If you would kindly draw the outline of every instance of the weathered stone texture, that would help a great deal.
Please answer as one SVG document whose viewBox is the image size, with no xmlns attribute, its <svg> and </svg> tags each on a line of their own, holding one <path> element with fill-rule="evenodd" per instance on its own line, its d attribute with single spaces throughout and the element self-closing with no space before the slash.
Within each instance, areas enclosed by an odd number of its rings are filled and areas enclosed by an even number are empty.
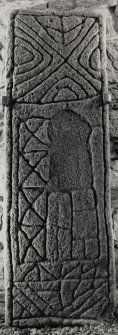
<svg viewBox="0 0 118 335">
<path fill-rule="evenodd" d="M 111 92 L 112 96 L 112 102 L 110 108 L 110 126 L 111 148 L 111 196 L 112 212 L 113 222 L 114 236 L 114 240 L 116 241 L 117 238 L 118 225 L 118 221 L 116 221 L 116 214 L 118 206 L 118 197 L 117 193 L 118 181 L 118 170 L 117 166 L 118 158 L 117 154 L 118 154 L 117 148 L 118 126 L 118 108 L 117 103 L 118 81 L 118 55 L 117 51 L 118 47 L 118 30 L 117 21 L 118 9 L 116 8 L 115 14 L 111 16 L 110 15 L 108 19 L 107 40 L 107 69 L 109 84 L 109 91 Z M 116 243 L 117 242 L 115 242 L 115 246 L 116 254 L 117 256 Z M 118 271 L 117 262 L 116 263 L 116 272 Z"/>
<path fill-rule="evenodd" d="M 114 297 L 113 287 L 114 283 L 111 227 L 109 223 L 110 215 L 110 208 L 108 203 L 109 195 L 108 176 L 105 171 L 109 169 L 107 159 L 109 152 L 107 132 L 107 108 L 102 103 L 102 92 L 107 89 L 105 78 L 105 28 L 103 16 L 94 13 L 74 13 L 54 12 L 47 9 L 46 11 L 35 12 L 28 10 L 16 12 L 11 21 L 12 37 L 10 43 L 13 61 L 11 69 L 8 56 L 7 69 L 7 93 L 12 99 L 12 110 L 7 107 L 7 132 L 8 174 L 7 230 L 8 258 L 11 268 L 6 270 L 10 281 L 6 283 L 6 324 L 22 327 L 30 327 L 48 324 L 75 324 L 79 318 L 98 318 L 103 317 L 113 303 Z M 8 202 L 12 191 L 12 203 Z M 108 234 L 111 243 L 108 245 Z M 106 228 L 108 224 L 108 233 Z M 110 256 L 111 262 L 109 267 Z"/>
<path fill-rule="evenodd" d="M 16 0 L 12 1 L 2 0 L 0 2 L 0 43 L 1 41 L 0 48 L 0 96 L 4 95 L 5 93 L 4 87 L 5 83 L 5 68 L 4 64 L 5 58 L 5 45 L 7 29 L 8 20 L 9 14 L 13 8 L 18 8 L 25 7 L 29 5 L 33 6 L 39 4 L 39 0 L 35 0 L 23 1 Z M 118 197 L 116 188 L 118 183 L 117 160 L 117 141 L 115 141 L 115 154 L 114 151 L 114 147 L 112 144 L 112 149 L 114 157 L 115 157 L 115 161 L 112 161 L 111 180 L 111 186 L 114 187 L 112 194 L 112 207 L 114 208 L 113 213 L 113 223 L 115 220 L 115 232 L 117 229 L 117 225 L 118 219 L 117 221 L 116 215 L 118 204 Z M 3 118 L 3 108 L 0 104 L 1 122 L 1 129 L 0 131 L 1 135 L 0 146 L 1 147 L 0 154 L 0 185 L 3 185 L 4 179 L 3 180 L 4 172 L 4 144 L 3 125 L 4 127 Z M 115 62 L 117 65 L 117 10 L 116 13 L 116 19 L 114 23 L 114 27 L 116 30 L 115 37 L 111 33 L 110 40 L 108 43 L 109 53 L 111 53 L 111 58 L 115 58 Z M 111 135 L 115 137 L 117 136 L 117 105 L 116 110 L 112 110 L 110 114 L 110 121 Z M 27 217 L 27 223 L 29 222 L 29 218 L 32 214 L 32 222 L 36 221 L 38 218 L 33 216 L 31 211 L 29 209 Z M 28 152 L 27 156 L 30 155 L 30 161 L 31 165 L 32 160 L 37 160 L 37 152 L 32 154 L 32 157 Z M 115 81 L 114 85 L 114 89 L 112 91 L 114 95 L 117 100 L 117 84 Z M 112 32 L 113 30 L 113 20 L 108 26 L 109 31 Z M 2 275 L 3 262 L 3 258 L 1 254 L 1 273 Z M 1 193 L 0 195 L 2 200 L 3 194 L 3 186 L 0 191 Z M 0 240 L 3 241 L 3 231 L 0 235 Z M 95 117 L 93 112 L 91 109 L 92 117 Z M 3 311 L 3 303 L 1 308 L 1 311 Z M 111 81 L 111 74 L 109 78 Z M 113 48 L 116 43 L 115 49 Z M 109 49 L 111 44 L 111 50 Z M 92 222 L 91 224 L 91 230 L 92 228 Z M 98 121 L 99 119 L 99 114 L 98 115 Z M 113 6 L 113 1 L 111 3 Z M 109 64 L 109 69 L 111 66 Z M 94 228 L 96 226 L 93 224 Z M 114 71 L 112 66 L 113 73 Z M 116 105 L 116 101 L 115 103 L 114 105 Z M 43 155 L 43 151 L 41 154 Z M 30 232 L 27 233 L 30 234 Z M 75 85 L 74 88 L 75 90 Z M 93 216 L 94 218 L 94 213 Z M 3 282 L 3 277 L 2 280 Z"/>
</svg>

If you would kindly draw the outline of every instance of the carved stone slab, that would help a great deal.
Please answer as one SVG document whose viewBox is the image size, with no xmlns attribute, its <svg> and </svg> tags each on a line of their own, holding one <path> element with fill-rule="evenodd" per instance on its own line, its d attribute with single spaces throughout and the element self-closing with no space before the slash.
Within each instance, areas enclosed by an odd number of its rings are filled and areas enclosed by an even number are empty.
<svg viewBox="0 0 118 335">
<path fill-rule="evenodd" d="M 103 96 L 107 94 L 105 55 L 105 18 L 102 14 L 74 11 L 50 11 L 51 10 L 34 12 L 26 11 L 17 12 L 11 19 L 7 66 L 7 95 L 12 99 L 12 106 L 6 109 L 7 131 L 7 219 L 6 231 L 7 241 L 6 275 L 6 324 L 22 327 L 37 327 L 41 325 L 76 324 L 78 320 L 88 318 L 94 319 L 104 317 L 110 310 L 114 303 L 114 274 L 109 192 L 109 149 L 108 126 L 108 109 L 103 100 Z"/>
<path fill-rule="evenodd" d="M 92 9 L 94 5 L 96 7 L 101 6 L 112 7 L 117 6 L 117 0 L 82 0 L 84 1 L 78 0 L 68 0 L 68 2 L 62 1 L 64 0 L 59 0 L 58 2 L 55 0 L 49 0 L 48 3 L 49 9 L 52 5 L 53 9 L 54 7 L 57 8 L 59 6 L 65 8 L 67 6 L 73 8 L 81 6 L 84 7 L 88 7 L 92 6 Z"/>
</svg>

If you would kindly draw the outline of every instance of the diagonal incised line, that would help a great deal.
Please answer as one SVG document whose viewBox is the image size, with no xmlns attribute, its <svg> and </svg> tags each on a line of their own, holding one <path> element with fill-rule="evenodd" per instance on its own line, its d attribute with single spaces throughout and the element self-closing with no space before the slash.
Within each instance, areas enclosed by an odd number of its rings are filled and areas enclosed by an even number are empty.
<svg viewBox="0 0 118 335">
<path fill-rule="evenodd" d="M 34 303 L 35 302 L 31 300 L 24 292 L 24 290 L 20 289 L 17 288 L 16 286 L 15 286 L 17 289 L 18 291 L 19 289 L 19 295 L 17 296 L 21 299 L 22 299 L 21 295 L 27 299 L 28 300 L 28 304 L 29 302 L 39 310 L 39 312 L 44 314 L 45 317 L 45 313 L 41 310 L 40 311 L 39 307 L 36 307 L 38 306 Z M 24 307 L 26 308 L 25 305 Z M 26 282 L 25 281 L 25 283 L 26 283 Z"/>
<path fill-rule="evenodd" d="M 94 87 L 94 85 L 89 81 L 88 78 L 84 77 L 84 75 L 81 72 L 79 72 L 79 70 L 77 70 L 73 67 L 72 64 L 70 64 L 68 63 L 68 66 L 70 66 L 73 70 L 75 70 L 76 74 L 79 74 L 85 81 L 88 82 L 88 83 L 91 87 L 93 87 L 93 89 L 95 89 L 96 90 L 96 87 Z M 80 65 L 80 70 L 83 67 Z M 87 75 L 89 74 L 86 72 Z M 91 79 L 92 79 L 92 76 L 91 76 Z M 79 83 L 79 86 L 81 83 Z M 86 71 L 84 70 L 84 71 Z M 93 78 L 95 78 L 93 77 Z M 84 88 L 83 88 L 84 89 Z M 84 91 L 85 91 L 85 90 Z"/>
<path fill-rule="evenodd" d="M 62 66 L 62 64 L 60 65 L 59 66 L 56 70 L 56 71 L 54 70 L 51 74 L 57 71 L 58 69 L 58 68 Z M 25 96 L 31 92 L 33 91 L 31 90 L 30 92 L 26 93 L 23 95 L 22 96 L 22 97 Z M 87 32 L 86 36 L 88 34 L 89 30 L 91 30 L 92 26 L 94 26 L 95 22 Z M 40 84 L 36 85 L 35 88 L 35 89 L 41 84 L 42 84 L 43 80 Z M 47 78 L 51 77 L 50 76 L 50 73 L 49 76 Z M 85 36 L 84 36 L 83 40 L 84 40 Z M 64 60 L 63 58 L 63 62 L 64 64 Z M 72 67 L 70 64 L 68 65 Z M 83 41 L 80 42 L 81 44 L 82 42 Z M 68 59 L 70 56 L 67 58 Z M 76 71 L 74 68 L 73 69 Z M 92 87 L 91 83 L 90 84 Z M 73 54 L 73 51 L 72 52 Z M 83 78 L 84 78 L 84 77 L 83 76 Z M 86 79 L 85 78 L 85 80 L 86 80 Z M 88 80 L 88 82 L 89 82 L 89 81 Z M 93 87 L 94 89 L 94 86 Z"/>
<path fill-rule="evenodd" d="M 39 34 L 38 36 L 38 33 L 32 28 L 28 26 L 28 24 L 20 19 L 19 20 L 19 21 L 25 25 L 23 26 L 27 26 L 25 27 L 28 28 L 30 31 L 30 33 L 28 33 L 26 28 L 26 31 L 22 29 L 24 33 L 26 33 L 31 39 L 32 37 L 32 30 L 38 38 L 39 39 L 43 41 L 41 42 L 45 43 L 43 45 L 39 43 L 39 40 L 37 42 L 36 38 L 35 40 L 37 43 L 38 44 L 44 49 L 44 51 L 49 53 L 49 49 L 47 52 L 47 47 L 45 51 L 45 45 L 51 49 L 59 55 L 57 56 L 60 56 L 63 60 L 63 56 L 56 50 L 54 50 L 56 49 L 51 46 L 53 45 L 51 45 L 46 42 L 45 41 Z M 21 30 L 21 27 L 19 27 L 20 28 Z M 52 40 L 53 42 L 53 39 Z"/>
<path fill-rule="evenodd" d="M 80 40 L 77 46 L 76 44 L 76 47 L 72 50 L 71 54 L 67 57 L 66 58 L 54 48 L 53 48 L 51 44 L 51 46 L 46 42 L 45 41 L 42 37 L 38 35 L 38 34 L 33 28 L 29 27 L 27 23 L 23 21 L 19 18 L 18 19 L 19 21 L 25 25 L 23 26 L 27 26 L 25 27 L 29 29 L 29 30 L 34 32 L 37 37 L 41 39 L 44 43 L 45 44 L 50 48 L 56 52 L 62 59 L 63 56 L 63 59 L 68 60 L 68 59 L 74 51 L 83 41 L 88 34 L 95 24 L 97 22 L 94 22 L 91 26 L 85 33 L 85 34 L 81 40 L 81 42 Z M 31 37 L 26 30 L 25 32 L 24 30 L 25 33 Z M 84 26 L 82 26 L 82 29 L 81 32 L 84 28 Z M 36 39 L 35 41 L 39 44 L 39 43 Z M 41 26 L 43 28 L 39 23 L 38 22 L 39 26 Z M 45 31 L 44 29 L 45 33 L 47 33 L 46 30 Z M 42 46 L 41 44 L 41 47 L 44 47 L 44 45 Z M 22 28 L 20 27 L 19 27 L 20 29 Z M 70 42 L 73 43 L 73 42 L 74 41 Z M 48 51 L 46 50 L 45 50 L 46 52 Z M 86 20 L 85 23 L 86 25 Z"/>
<path fill-rule="evenodd" d="M 32 62 L 36 60 L 35 59 L 37 59 L 37 64 L 33 68 L 26 71 L 26 74 L 30 72 L 31 74 L 31 71 L 35 69 L 36 67 L 41 66 L 44 62 L 45 61 L 46 63 L 46 58 L 45 56 L 47 55 L 41 54 L 41 53 L 43 49 L 41 47 L 41 51 L 35 49 L 34 47 L 34 50 L 36 50 L 36 54 L 34 55 L 33 53 L 34 59 L 32 61 Z M 50 58 L 50 63 L 48 60 L 49 65 L 48 63 L 48 66 L 51 65 L 53 58 L 53 56 L 49 54 L 48 54 Z M 38 57 L 38 53 L 40 53 L 42 57 L 42 60 L 39 64 Z M 24 42 L 26 42 L 25 38 L 23 36 L 21 37 L 22 36 L 18 37 L 21 41 L 22 44 L 22 40 Z M 25 72 L 22 72 L 18 74 L 16 75 L 19 76 L 23 74 Z M 20 64 L 20 68 L 21 67 L 24 66 L 24 62 L 23 64 Z M 46 68 L 43 69 L 43 70 L 39 72 L 39 73 L 44 71 Z M 27 63 L 26 64 L 26 65 L 31 63 L 29 62 Z M 27 51 L 28 49 L 24 47 Z M 19 65 L 17 66 L 16 64 L 16 67 L 18 67 Z M 45 54 L 46 54 L 46 53 L 44 50 Z M 22 45 L 21 46 L 22 48 Z M 33 47 L 32 48 L 33 50 Z"/>
<path fill-rule="evenodd" d="M 62 30 L 48 26 L 43 25 L 43 23 L 38 21 L 38 18 L 37 20 L 37 15 L 34 16 L 35 18 L 35 19 L 37 22 L 38 23 L 46 30 L 47 33 L 47 29 L 50 28 L 55 31 L 57 31 L 61 33 L 62 33 Z M 72 28 L 71 28 L 64 32 L 66 33 L 70 32 L 78 27 L 83 24 L 83 20 L 84 22 L 85 20 L 84 16 L 82 22 L 79 23 Z M 65 18 L 65 16 L 62 17 Z M 40 18 L 40 15 L 38 15 L 39 16 Z"/>
<path fill-rule="evenodd" d="M 38 21 L 36 16 L 34 16 L 36 22 L 39 26 L 40 27 L 44 28 L 43 29 L 49 37 L 50 38 L 54 41 L 54 43 L 58 44 L 58 42 L 54 39 L 52 35 L 50 34 L 49 33 L 47 29 L 51 29 L 55 31 L 56 33 L 56 31 L 61 33 L 62 35 L 62 31 L 60 29 L 60 31 L 56 29 L 50 27 L 46 28 L 43 24 Z M 38 36 L 40 37 L 39 34 Z"/>
<path fill-rule="evenodd" d="M 42 300 L 47 306 L 48 307 L 53 311 L 55 312 L 55 309 L 51 306 L 49 306 L 51 305 L 47 303 L 44 299 L 39 296 L 38 296 L 40 300 Z M 36 291 L 30 287 L 28 283 L 27 284 L 27 285 L 31 291 L 33 291 L 36 296 L 37 299 Z"/>
<path fill-rule="evenodd" d="M 81 45 L 84 41 L 87 36 L 90 32 L 94 26 L 96 22 L 94 22 L 91 26 L 85 33 L 85 34 L 81 40 L 78 44 L 79 45 L 76 45 L 74 49 L 73 49 L 69 55 L 68 57 L 67 55 L 66 61 L 68 61 L 68 60 L 72 55 L 76 49 L 80 46 L 81 46 Z M 95 36 L 97 33 L 94 35 Z M 93 36 L 92 37 L 93 39 Z"/>
<path fill-rule="evenodd" d="M 63 54 L 55 49 L 52 45 L 50 47 L 50 44 L 46 42 L 45 41 L 42 36 L 38 35 L 38 34 L 33 28 L 29 27 L 27 23 L 23 21 L 19 18 L 18 18 L 20 22 L 24 24 L 25 27 L 26 25 L 26 29 L 27 28 L 31 31 L 33 31 L 38 38 L 43 41 L 44 45 L 43 44 L 43 48 L 45 48 L 45 44 L 51 49 L 55 51 L 60 57 L 66 60 L 69 56 L 67 58 L 63 56 Z M 76 46 L 73 50 L 77 48 L 80 43 L 81 45 L 81 43 L 85 37 L 88 33 L 90 29 L 91 29 L 94 24 L 92 24 L 90 28 L 89 28 L 85 34 L 85 35 L 81 41 L 80 40 L 77 46 L 76 44 Z M 47 34 L 46 30 L 43 31 L 51 38 L 49 34 Z M 26 30 L 25 33 L 31 37 Z M 39 23 L 38 23 L 41 28 L 43 28 Z M 36 39 L 34 40 L 38 43 L 39 43 Z M 82 26 L 82 30 L 81 31 L 83 30 L 84 26 Z M 76 40 L 78 37 L 77 35 Z M 65 49 L 68 47 L 64 48 L 66 47 L 63 48 Z M 74 41 L 70 42 L 73 43 L 73 42 Z M 59 45 L 58 43 L 57 45 Z M 80 32 L 79 33 L 80 35 Z M 53 39 L 52 40 L 53 42 Z M 56 45 L 56 42 L 55 43 Z M 42 47 L 42 44 L 41 45 Z"/>
<path fill-rule="evenodd" d="M 15 34 L 15 38 L 20 38 L 22 39 L 30 45 L 36 52 L 40 52 L 39 48 L 40 48 L 42 52 L 43 49 L 43 52 L 47 53 L 49 56 L 52 56 L 52 53 L 50 53 L 42 47 L 44 46 L 40 44 L 39 41 L 38 41 L 33 38 L 32 40 L 32 37 L 27 31 L 23 30 L 23 28 L 19 26 L 17 29 L 17 33 Z M 18 35 L 18 34 L 21 30 L 21 35 Z M 34 45 L 33 41 L 34 42 L 35 40 L 35 47 Z M 36 49 L 36 45 L 37 43 L 37 47 Z M 28 36 L 28 41 L 27 39 Z"/>
<path fill-rule="evenodd" d="M 26 96 L 28 95 L 26 94 L 29 94 L 35 90 L 36 88 L 41 87 L 39 86 L 47 81 L 47 79 L 51 78 L 49 77 L 51 76 L 55 73 L 56 73 L 58 69 L 59 71 L 59 67 L 60 69 L 62 65 L 66 64 L 66 61 L 63 60 L 63 63 L 59 64 L 59 66 L 50 73 L 49 73 L 47 77 L 39 83 L 35 85 L 35 87 L 26 93 L 17 98 L 17 99 L 22 98 Z M 17 86 L 21 85 L 22 84 L 18 84 Z M 46 70 L 45 68 L 44 72 Z M 24 81 L 23 84 L 25 83 Z M 30 80 L 29 81 L 30 83 Z"/>
</svg>

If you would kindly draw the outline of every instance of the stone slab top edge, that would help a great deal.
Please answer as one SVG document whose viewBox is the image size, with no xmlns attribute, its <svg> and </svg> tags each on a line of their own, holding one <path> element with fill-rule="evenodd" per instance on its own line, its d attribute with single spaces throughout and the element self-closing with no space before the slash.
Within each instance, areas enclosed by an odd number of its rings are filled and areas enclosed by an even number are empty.
<svg viewBox="0 0 118 335">
<path fill-rule="evenodd" d="M 104 7 L 102 8 L 90 8 L 83 8 L 83 6 L 80 10 L 80 8 L 69 8 L 68 10 L 63 8 L 47 8 L 41 7 L 37 6 L 39 7 L 32 7 L 20 8 L 12 9 L 12 11 L 10 13 L 10 19 L 11 21 L 14 20 L 17 15 L 41 15 L 39 14 L 46 15 L 51 15 L 49 14 L 60 15 L 73 16 L 77 15 L 88 17 L 98 17 L 103 19 L 103 17 L 105 18 L 106 11 Z"/>
<path fill-rule="evenodd" d="M 17 11 L 18 10 L 26 9 L 30 9 L 33 11 L 34 8 L 36 10 L 45 9 L 43 10 L 48 9 L 64 10 L 79 9 L 92 9 L 96 10 L 100 8 L 116 7 L 118 3 L 118 0 L 83 0 L 85 1 L 79 0 L 67 0 L 69 1 L 61 0 L 43 0 L 38 4 L 34 5 L 26 4 L 25 6 L 20 5 L 16 6 Z M 12 6 L 12 11 L 14 11 L 13 7 Z M 10 7 L 8 4 L 8 8 L 10 9 Z"/>
<path fill-rule="evenodd" d="M 106 5 L 104 6 L 111 7 L 116 6 L 118 2 L 118 0 L 82 0 L 84 1 L 80 0 L 69 0 L 68 2 L 64 0 L 59 0 L 57 3 L 57 0 L 48 0 L 45 2 L 47 2 L 49 6 L 59 6 L 59 5 L 64 7 L 68 5 L 69 6 L 77 7 L 81 5 L 81 7 L 99 6 Z"/>
<path fill-rule="evenodd" d="M 68 6 L 69 7 L 73 6 L 73 8 L 79 7 L 79 6 L 83 7 L 98 6 L 103 6 L 103 5 L 108 7 L 112 7 L 117 5 L 118 1 L 116 0 L 82 0 L 84 1 L 80 0 L 71 0 L 67 1 L 63 0 L 56 1 L 58 0 L 49 0 L 45 1 L 45 0 L 39 3 L 42 4 L 48 4 L 49 7 L 60 7 L 58 6 L 64 7 Z"/>
</svg>

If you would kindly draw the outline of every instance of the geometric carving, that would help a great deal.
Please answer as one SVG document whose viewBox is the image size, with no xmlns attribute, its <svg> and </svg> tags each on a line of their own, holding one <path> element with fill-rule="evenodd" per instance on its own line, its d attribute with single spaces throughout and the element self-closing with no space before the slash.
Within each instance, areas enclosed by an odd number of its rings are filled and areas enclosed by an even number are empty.
<svg viewBox="0 0 118 335">
<path fill-rule="evenodd" d="M 50 26 L 47 27 L 47 17 L 43 16 L 43 21 L 41 16 L 30 16 L 30 21 L 25 14 L 21 15 L 17 15 L 16 21 L 15 32 L 16 39 L 15 57 L 17 60 L 17 55 L 20 50 L 20 46 L 26 48 L 26 54 L 28 50 L 34 57 L 32 61 L 30 61 L 30 70 L 29 67 L 29 59 L 26 60 L 25 65 L 22 61 L 22 51 L 21 54 L 21 62 L 15 61 L 15 78 L 13 92 L 13 98 L 20 102 L 39 103 L 37 102 L 45 103 L 57 101 L 84 99 L 88 96 L 95 96 L 101 92 L 101 74 L 100 51 L 97 51 L 96 61 L 94 61 L 94 51 L 99 50 L 99 22 L 97 18 L 84 17 L 80 20 L 72 28 L 72 19 L 68 17 L 68 23 L 67 21 L 67 17 L 63 17 L 58 32 L 57 28 L 53 28 L 53 25 L 50 21 Z M 74 18 L 75 22 L 78 21 L 76 15 Z M 55 21 L 58 20 L 58 16 L 56 16 Z M 24 76 L 24 70 L 25 72 L 25 79 Z"/>
<path fill-rule="evenodd" d="M 108 157 L 108 126 L 106 116 L 108 109 L 103 103 L 102 94 L 107 91 L 104 56 L 105 52 L 104 37 L 105 32 L 104 19 L 102 15 L 97 15 L 96 12 L 83 14 L 79 12 L 54 12 L 47 9 L 39 12 L 22 11 L 17 13 L 13 20 L 13 39 L 10 47 L 13 51 L 14 64 L 12 76 L 13 85 L 9 86 L 12 97 L 12 111 L 8 112 L 7 126 L 9 167 L 8 174 L 8 189 L 10 202 L 7 209 L 7 239 L 10 268 L 7 270 L 10 281 L 6 290 L 6 295 L 8 319 L 6 313 L 6 323 L 13 326 L 26 327 L 38 327 L 45 324 L 75 324 L 79 318 L 99 318 L 104 316 L 113 302 L 113 289 L 114 283 L 112 249 L 112 238 L 110 222 L 109 188 L 108 183 L 109 176 Z"/>
</svg>

